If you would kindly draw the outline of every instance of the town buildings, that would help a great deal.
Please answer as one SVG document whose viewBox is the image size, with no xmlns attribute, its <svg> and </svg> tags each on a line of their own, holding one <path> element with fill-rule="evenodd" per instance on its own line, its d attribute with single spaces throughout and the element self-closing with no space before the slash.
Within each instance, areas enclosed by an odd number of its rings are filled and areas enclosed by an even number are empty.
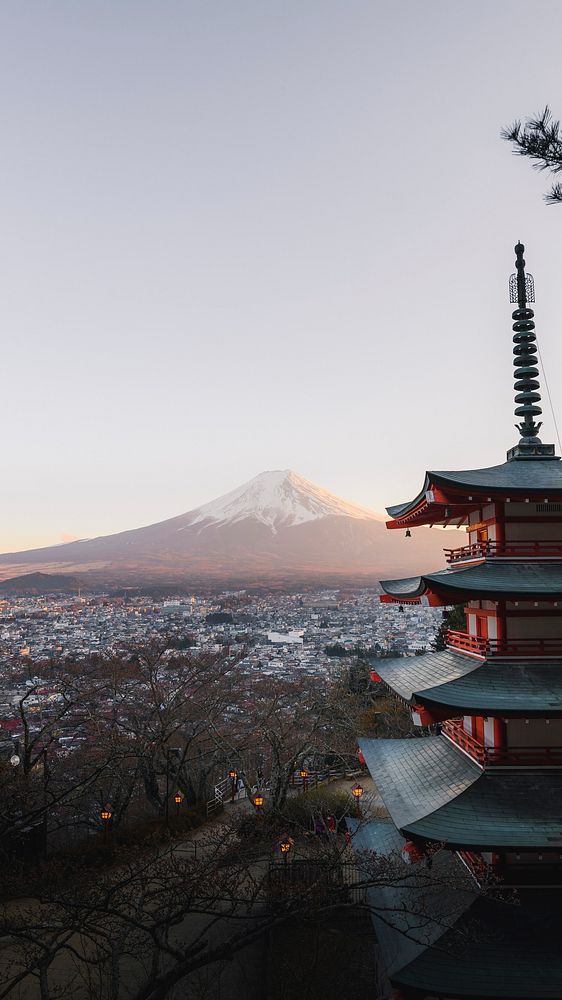
<svg viewBox="0 0 562 1000">
<path fill-rule="evenodd" d="M 343 593 L 332 591 L 257 594 L 236 592 L 194 594 L 190 599 L 180 595 L 163 601 L 145 596 L 113 597 L 109 595 L 12 597 L 0 601 L 0 753 L 9 754 L 11 744 L 22 733 L 17 703 L 30 688 L 35 689 L 26 701 L 38 726 L 54 707 L 57 694 L 57 666 L 69 661 L 77 663 L 99 655 L 125 654 L 135 647 L 151 641 L 168 644 L 171 649 L 189 649 L 194 652 L 215 652 L 226 645 L 235 653 L 245 652 L 236 669 L 250 676 L 325 676 L 338 668 L 342 656 L 328 654 L 331 649 L 350 656 L 361 650 L 365 656 L 395 653 L 412 655 L 432 645 L 442 612 L 412 607 L 401 613 L 398 606 L 380 605 L 376 588 Z M 81 722 L 69 714 L 61 725 L 60 747 L 67 755 L 85 736 Z M 228 609 L 231 622 L 217 623 L 212 620 L 219 609 Z"/>
</svg>

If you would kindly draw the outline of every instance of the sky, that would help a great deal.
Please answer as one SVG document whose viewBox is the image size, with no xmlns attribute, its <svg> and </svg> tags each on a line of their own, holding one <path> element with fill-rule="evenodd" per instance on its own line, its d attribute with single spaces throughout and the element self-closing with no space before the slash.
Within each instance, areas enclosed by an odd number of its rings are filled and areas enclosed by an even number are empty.
<svg viewBox="0 0 562 1000">
<path fill-rule="evenodd" d="M 562 315 L 559 298 L 562 257 L 562 208 L 541 201 L 549 182 L 499 138 L 501 127 L 549 106 L 562 118 L 562 5 L 556 0 L 474 0 L 187 0 L 30 0 L 0 6 L 0 182 L 1 492 L 0 551 L 12 551 L 136 527 L 188 511 L 268 469 L 290 468 L 353 502 L 379 510 L 417 494 L 426 469 L 474 468 L 499 463 L 518 438 L 513 417 L 511 309 L 507 289 L 517 239 L 525 242 L 527 266 L 535 276 L 537 332 L 555 409 L 562 425 Z M 543 441 L 555 441 L 552 416 L 544 393 Z"/>
</svg>

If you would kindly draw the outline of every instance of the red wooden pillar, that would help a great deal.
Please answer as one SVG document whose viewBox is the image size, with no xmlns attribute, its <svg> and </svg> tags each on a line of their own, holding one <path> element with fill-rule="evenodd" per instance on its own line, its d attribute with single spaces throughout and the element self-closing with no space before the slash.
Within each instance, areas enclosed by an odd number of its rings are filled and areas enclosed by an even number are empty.
<svg viewBox="0 0 562 1000">
<path fill-rule="evenodd" d="M 499 646 L 506 638 L 506 601 L 498 601 L 496 607 L 496 629 L 498 644 Z"/>
<path fill-rule="evenodd" d="M 505 748 L 506 744 L 506 728 L 504 720 L 499 718 L 494 718 L 494 748 Z"/>
<path fill-rule="evenodd" d="M 505 642 L 507 637 L 506 618 L 506 602 L 503 600 L 497 602 L 496 609 L 496 624 L 497 642 L 498 648 L 501 648 L 501 644 Z M 507 733 L 505 721 L 500 718 L 494 718 L 494 747 L 499 749 L 507 747 Z M 503 520 L 502 522 L 502 531 L 503 529 Z"/>
<path fill-rule="evenodd" d="M 473 736 L 480 744 L 484 745 L 485 740 L 484 737 L 484 720 L 482 716 L 478 716 L 473 718 Z"/>
<path fill-rule="evenodd" d="M 502 503 L 495 503 L 496 535 L 496 541 L 500 547 L 505 541 L 505 505 Z"/>
</svg>

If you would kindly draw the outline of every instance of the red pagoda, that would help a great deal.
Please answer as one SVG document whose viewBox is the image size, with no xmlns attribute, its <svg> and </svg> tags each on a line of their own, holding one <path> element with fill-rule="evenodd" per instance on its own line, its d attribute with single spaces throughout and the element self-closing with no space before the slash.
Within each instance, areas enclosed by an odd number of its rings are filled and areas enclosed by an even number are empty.
<svg viewBox="0 0 562 1000">
<path fill-rule="evenodd" d="M 403 856 L 409 875 L 373 895 L 374 918 L 384 967 L 396 998 L 475 998 L 525 1000 L 562 997 L 562 692 L 562 464 L 553 446 L 539 440 L 540 393 L 533 315 L 534 288 L 531 275 L 525 273 L 524 246 L 516 245 L 516 273 L 510 279 L 510 300 L 518 306 L 513 313 L 516 416 L 521 437 L 503 464 L 478 470 L 427 472 L 421 493 L 410 502 L 389 508 L 389 528 L 408 532 L 418 525 L 465 526 L 467 544 L 445 550 L 448 568 L 416 578 L 382 582 L 383 602 L 465 608 L 466 628 L 447 632 L 444 649 L 418 656 L 377 660 L 377 675 L 391 692 L 409 706 L 415 725 L 429 728 L 423 738 L 361 740 L 361 750 L 392 822 L 375 822 L 355 831 L 356 846 Z M 500 892 L 480 892 L 490 882 L 503 888 Z M 505 900 L 506 889 L 515 889 L 515 902 Z M 427 886 L 429 864 L 434 885 Z M 436 844 L 449 849 L 434 854 Z"/>
</svg>

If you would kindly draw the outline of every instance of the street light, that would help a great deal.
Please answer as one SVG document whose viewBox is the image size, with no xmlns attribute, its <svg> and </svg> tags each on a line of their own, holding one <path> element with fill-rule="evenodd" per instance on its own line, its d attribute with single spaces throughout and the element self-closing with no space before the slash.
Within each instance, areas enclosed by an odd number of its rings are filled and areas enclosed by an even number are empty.
<svg viewBox="0 0 562 1000">
<path fill-rule="evenodd" d="M 285 833 L 281 838 L 279 842 L 279 848 L 282 855 L 284 859 L 286 865 L 288 861 L 289 854 L 294 844 L 294 840 Z"/>
<path fill-rule="evenodd" d="M 179 816 L 180 812 L 180 807 L 182 803 L 184 798 L 179 790 L 175 793 L 174 799 L 176 806 L 176 816 Z"/>
<path fill-rule="evenodd" d="M 259 792 L 254 795 L 253 802 L 254 806 L 256 810 L 256 814 L 259 815 L 263 807 L 265 799 L 263 795 Z"/>
<path fill-rule="evenodd" d="M 20 744 L 18 739 L 14 743 L 12 755 L 9 757 L 10 763 L 13 767 L 17 767 L 21 763 L 20 748 Z"/>
<path fill-rule="evenodd" d="M 167 747 L 165 748 L 166 760 L 166 783 L 165 806 L 165 822 L 167 827 L 169 824 L 169 803 L 170 791 L 169 787 L 170 769 L 170 755 L 172 753 L 178 757 L 181 752 L 181 748 Z"/>
<path fill-rule="evenodd" d="M 237 783 L 238 775 L 237 771 L 235 769 L 231 769 L 228 773 L 228 775 L 231 780 L 231 801 L 234 802 L 236 791 L 236 787 Z"/>
<path fill-rule="evenodd" d="M 360 807 L 360 800 L 364 792 L 363 787 L 358 783 L 351 788 L 352 793 L 355 798 L 357 806 L 357 814 L 360 819 L 361 814 Z"/>
<path fill-rule="evenodd" d="M 113 816 L 113 812 L 111 804 L 107 803 L 100 811 L 100 817 L 104 824 L 104 841 L 107 843 L 109 839 L 109 824 Z"/>
<path fill-rule="evenodd" d="M 306 768 L 301 768 L 299 773 L 303 783 L 303 792 L 307 792 L 307 781 L 309 773 Z"/>
</svg>

